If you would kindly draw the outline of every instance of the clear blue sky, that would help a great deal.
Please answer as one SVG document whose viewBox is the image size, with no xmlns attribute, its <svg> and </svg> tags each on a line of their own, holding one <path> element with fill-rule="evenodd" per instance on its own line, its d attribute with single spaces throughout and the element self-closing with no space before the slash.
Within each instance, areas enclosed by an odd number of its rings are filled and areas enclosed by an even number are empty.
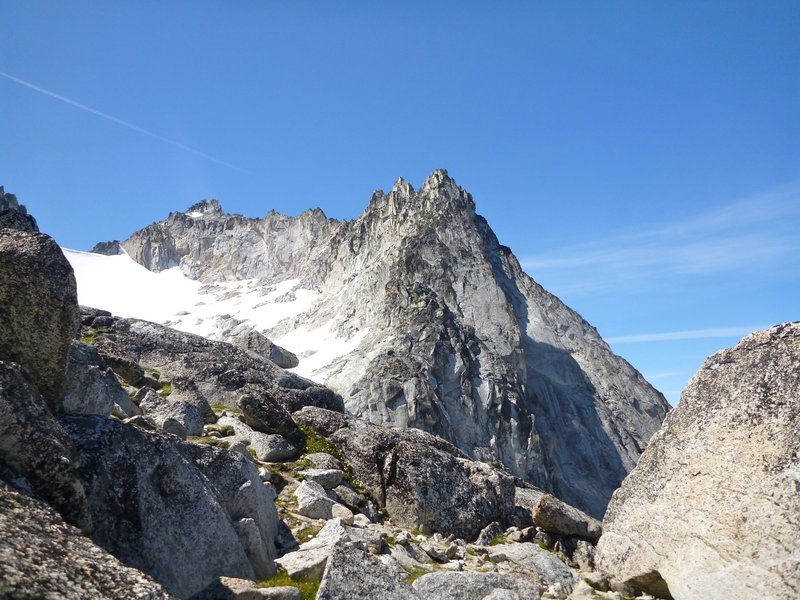
<svg viewBox="0 0 800 600">
<path fill-rule="evenodd" d="M 316 205 L 335 218 L 356 218 L 376 187 L 387 189 L 400 174 L 417 186 L 434 168 L 443 167 L 475 196 L 479 210 L 534 277 L 584 315 L 672 401 L 706 355 L 735 343 L 745 329 L 800 317 L 800 2 L 399 2 L 395 3 L 351 2 L 0 2 L 0 183 L 29 206 L 43 228 L 65 246 L 84 250 L 100 240 L 126 237 L 133 231 L 203 198 L 218 197 L 227 211 L 262 217 L 271 208 L 293 215 Z M 669 334 L 680 339 L 625 338 L 645 334 Z"/>
</svg>

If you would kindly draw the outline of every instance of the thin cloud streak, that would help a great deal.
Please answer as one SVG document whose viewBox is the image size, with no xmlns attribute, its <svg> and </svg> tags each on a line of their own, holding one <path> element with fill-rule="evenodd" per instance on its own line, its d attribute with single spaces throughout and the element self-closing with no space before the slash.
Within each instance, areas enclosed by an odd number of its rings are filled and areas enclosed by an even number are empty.
<svg viewBox="0 0 800 600">
<path fill-rule="evenodd" d="M 245 173 L 250 173 L 249 171 L 173 140 L 169 139 L 129 122 L 93 108 L 24 80 L 18 78 L 4 72 L 0 71 L 0 75 L 18 84 L 55 99 L 74 107 L 145 135 L 229 168 Z"/>
<path fill-rule="evenodd" d="M 610 344 L 640 343 L 714 338 L 735 337 L 742 337 L 750 334 L 756 331 L 768 329 L 770 326 L 762 325 L 756 326 L 747 326 L 703 329 L 656 333 L 636 334 L 604 338 Z"/>
<path fill-rule="evenodd" d="M 579 244 L 524 259 L 520 263 L 535 277 L 544 276 L 548 285 L 559 292 L 579 294 L 631 285 L 638 287 L 684 276 L 696 276 L 748 271 L 760 275 L 771 275 L 794 263 L 800 251 L 800 185 L 794 184 L 733 203 L 695 218 L 638 231 L 634 233 Z"/>
</svg>

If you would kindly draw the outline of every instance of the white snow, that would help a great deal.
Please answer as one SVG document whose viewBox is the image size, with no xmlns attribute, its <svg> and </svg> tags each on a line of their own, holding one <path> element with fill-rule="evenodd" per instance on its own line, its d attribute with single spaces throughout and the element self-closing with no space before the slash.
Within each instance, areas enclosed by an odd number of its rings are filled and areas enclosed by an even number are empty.
<svg viewBox="0 0 800 600">
<path fill-rule="evenodd" d="M 117 316 L 143 319 L 213 339 L 221 339 L 224 325 L 219 318 L 226 315 L 247 323 L 269 336 L 269 331 L 285 319 L 292 319 L 311 309 L 321 298 L 321 292 L 298 287 L 301 281 L 293 278 L 267 287 L 256 279 L 206 284 L 186 277 L 177 265 L 155 274 L 138 264 L 125 253 L 110 256 L 63 249 L 65 255 L 75 271 L 80 304 L 108 310 Z M 298 355 L 301 364 L 293 371 L 305 376 L 316 375 L 317 381 L 324 381 L 325 368 L 335 360 L 355 350 L 369 331 L 362 330 L 345 337 L 337 336 L 335 330 L 339 319 L 333 319 L 321 327 L 309 329 L 302 325 L 272 341 Z"/>
<path fill-rule="evenodd" d="M 199 218 L 203 216 L 203 213 L 198 211 L 194 211 L 186 213 L 186 215 L 192 218 Z"/>
</svg>

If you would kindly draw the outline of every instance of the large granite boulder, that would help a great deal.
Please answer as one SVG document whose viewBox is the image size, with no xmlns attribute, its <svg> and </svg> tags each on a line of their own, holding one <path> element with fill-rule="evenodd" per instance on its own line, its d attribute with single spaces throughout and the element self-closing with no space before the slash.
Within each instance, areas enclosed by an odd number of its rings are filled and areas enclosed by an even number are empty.
<svg viewBox="0 0 800 600">
<path fill-rule="evenodd" d="M 537 585 L 533 582 L 529 582 L 516 577 L 492 573 L 437 572 L 424 575 L 413 581 L 413 588 L 419 598 L 423 598 L 427 600 L 450 600 L 455 598 L 462 600 L 538 600 L 540 597 Z"/>
<path fill-rule="evenodd" d="M 53 506 L 67 522 L 87 531 L 92 527 L 86 497 L 74 461 L 74 452 L 69 438 L 56 419 L 47 409 L 34 384 L 18 364 L 0 361 L 0 464 L 5 465 L 14 475 L 6 478 L 21 477 L 33 492 Z"/>
<path fill-rule="evenodd" d="M 79 530 L 66 524 L 52 508 L 39 501 L 19 493 L 0 481 L 0 595 L 4 598 L 24 599 L 57 598 L 67 600 L 156 600 L 173 598 L 164 588 L 142 572 L 124 565 L 116 558 L 81 534 Z"/>
<path fill-rule="evenodd" d="M 377 426 L 352 417 L 314 407 L 308 407 L 292 415 L 297 422 L 313 429 L 319 435 L 325 436 L 339 448 L 350 465 L 356 478 L 389 514 L 394 523 L 410 528 L 417 528 L 473 540 L 482 528 L 493 521 L 506 523 L 514 511 L 514 485 L 511 477 L 482 463 L 471 461 L 445 440 L 420 430 Z"/>
<path fill-rule="evenodd" d="M 596 557 L 597 565 L 621 585 L 646 591 L 660 597 L 745 599 L 749 598 L 800 598 L 800 377 L 800 323 L 788 323 L 748 336 L 736 346 L 711 356 L 690 382 L 676 408 L 670 414 L 633 471 L 613 497 L 606 514 Z"/>
<path fill-rule="evenodd" d="M 219 576 L 253 578 L 255 573 L 230 517 L 218 498 L 216 489 L 176 447 L 182 443 L 172 437 L 146 433 L 132 426 L 95 416 L 65 416 L 60 420 L 76 447 L 80 462 L 79 472 L 84 484 L 94 527 L 93 540 L 127 564 L 150 575 L 178 597 L 187 597 L 203 589 Z"/>
<path fill-rule="evenodd" d="M 80 320 L 75 280 L 72 268 L 53 239 L 43 234 L 0 228 L 0 334 L 0 359 L 20 363 L 26 370 L 53 412 L 61 412 L 60 402 L 65 388 L 67 360 L 71 341 L 77 334 Z"/>
</svg>

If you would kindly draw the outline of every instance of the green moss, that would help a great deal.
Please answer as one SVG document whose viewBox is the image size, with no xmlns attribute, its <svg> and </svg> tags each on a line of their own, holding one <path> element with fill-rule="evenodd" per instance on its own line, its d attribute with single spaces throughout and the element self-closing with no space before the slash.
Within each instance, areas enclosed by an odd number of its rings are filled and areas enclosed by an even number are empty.
<svg viewBox="0 0 800 600">
<path fill-rule="evenodd" d="M 506 535 L 502 534 L 499 535 L 494 537 L 489 543 L 490 546 L 492 546 L 504 544 L 508 542 Z"/>
<path fill-rule="evenodd" d="M 215 431 L 219 433 L 224 437 L 233 436 L 235 433 L 234 427 L 231 425 L 221 425 L 213 424 L 211 425 L 207 425 L 206 428 L 209 431 Z"/>
<path fill-rule="evenodd" d="M 479 554 L 475 549 L 471 548 L 467 548 L 466 550 L 466 554 L 475 557 L 479 556 Z"/>
<path fill-rule="evenodd" d="M 79 339 L 81 342 L 89 344 L 93 343 L 100 335 L 105 334 L 111 331 L 107 328 L 101 328 L 94 330 L 89 330 L 87 334 Z"/>
<path fill-rule="evenodd" d="M 387 544 L 393 547 L 396 545 L 396 540 L 393 536 L 389 535 L 388 535 L 384 538 Z"/>
<path fill-rule="evenodd" d="M 187 441 L 199 444 L 226 449 L 231 445 L 226 441 L 214 437 L 198 436 L 187 436 Z"/>
<path fill-rule="evenodd" d="M 242 415 L 241 410 L 235 407 L 228 407 L 221 403 L 217 402 L 212 405 L 212 409 L 215 413 L 215 414 L 219 415 L 223 412 L 233 415 Z"/>
<path fill-rule="evenodd" d="M 402 567 L 407 571 L 408 575 L 407 580 L 408 584 L 412 584 L 416 579 L 424 575 L 431 573 L 433 569 L 429 569 L 418 567 Z"/>
<path fill-rule="evenodd" d="M 172 388 L 170 383 L 164 383 L 159 390 L 162 396 L 167 397 L 172 393 Z"/>
<path fill-rule="evenodd" d="M 257 461 L 259 461 L 256 450 L 254 448 L 250 447 L 247 448 L 247 449 L 250 455 Z"/>
<path fill-rule="evenodd" d="M 309 525 L 302 528 L 297 532 L 296 537 L 297 541 L 301 544 L 311 540 L 321 531 L 322 527 L 315 525 Z"/>
<path fill-rule="evenodd" d="M 302 578 L 292 579 L 285 571 L 279 571 L 276 575 L 269 579 L 258 582 L 257 587 L 262 588 L 290 586 L 299 589 L 302 600 L 314 600 L 320 584 L 319 580 L 311 578 Z"/>
</svg>

